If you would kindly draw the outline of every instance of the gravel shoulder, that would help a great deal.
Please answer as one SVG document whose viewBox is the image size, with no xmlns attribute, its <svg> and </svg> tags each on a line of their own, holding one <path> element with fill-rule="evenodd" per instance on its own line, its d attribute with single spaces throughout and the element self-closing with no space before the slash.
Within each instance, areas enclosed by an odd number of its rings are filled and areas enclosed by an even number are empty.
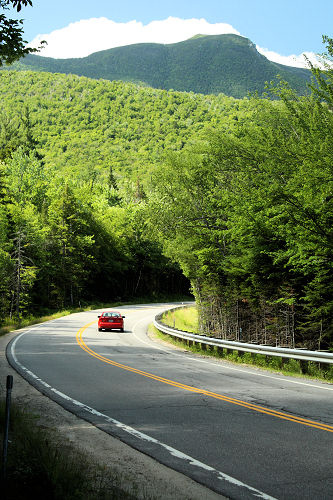
<svg viewBox="0 0 333 500">
<path fill-rule="evenodd" d="M 212 500 L 225 498 L 177 472 L 159 463 L 153 459 L 139 452 L 65 410 L 59 405 L 40 393 L 24 379 L 8 364 L 5 351 L 9 341 L 24 330 L 20 330 L 0 337 L 0 397 L 5 398 L 6 376 L 12 374 L 14 381 L 11 401 L 21 408 L 37 416 L 36 421 L 37 425 L 55 431 L 55 436 L 67 442 L 86 455 L 93 464 L 98 464 L 110 472 L 110 477 L 118 477 L 125 490 L 132 493 L 137 499 L 194 500 Z"/>
</svg>

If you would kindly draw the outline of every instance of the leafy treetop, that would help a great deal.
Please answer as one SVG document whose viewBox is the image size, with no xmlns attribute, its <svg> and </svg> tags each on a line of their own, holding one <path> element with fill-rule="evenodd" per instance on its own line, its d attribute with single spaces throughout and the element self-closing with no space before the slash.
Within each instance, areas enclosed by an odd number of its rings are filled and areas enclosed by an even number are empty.
<svg viewBox="0 0 333 500">
<path fill-rule="evenodd" d="M 23 21 L 19 20 L 9 19 L 4 13 L 0 13 L 0 67 L 4 64 L 10 64 L 19 59 L 27 54 L 37 52 L 40 50 L 38 49 L 25 47 L 25 42 L 22 37 L 23 33 Z M 3 11 L 11 7 L 16 8 L 17 12 L 21 11 L 22 6 L 32 6 L 32 0 L 0 0 L 0 7 Z"/>
</svg>

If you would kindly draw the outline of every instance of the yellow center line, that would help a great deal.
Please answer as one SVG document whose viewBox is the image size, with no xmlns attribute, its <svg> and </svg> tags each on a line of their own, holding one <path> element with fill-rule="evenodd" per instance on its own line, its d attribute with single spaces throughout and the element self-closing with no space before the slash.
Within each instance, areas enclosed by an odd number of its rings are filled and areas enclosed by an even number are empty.
<svg viewBox="0 0 333 500">
<path fill-rule="evenodd" d="M 93 321 L 84 326 L 77 333 L 76 338 L 80 347 L 90 355 L 105 363 L 122 369 L 151 379 L 172 386 L 194 393 L 198 393 L 212 398 L 217 399 L 253 410 L 265 414 L 296 423 L 326 431 L 333 432 L 333 426 L 317 422 L 300 417 L 295 416 L 282 412 L 267 408 L 241 400 L 219 394 L 206 390 L 190 386 L 156 375 L 119 363 L 99 354 L 91 349 L 87 345 L 83 340 L 82 335 L 87 328 L 97 321 Z"/>
</svg>

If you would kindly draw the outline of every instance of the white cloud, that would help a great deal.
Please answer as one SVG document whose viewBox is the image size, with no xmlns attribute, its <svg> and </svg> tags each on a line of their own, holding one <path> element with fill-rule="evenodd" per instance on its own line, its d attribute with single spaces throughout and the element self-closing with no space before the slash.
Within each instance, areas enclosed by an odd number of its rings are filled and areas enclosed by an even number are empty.
<svg viewBox="0 0 333 500">
<path fill-rule="evenodd" d="M 41 40 L 46 40 L 48 44 L 39 54 L 46 57 L 65 58 L 84 57 L 95 52 L 115 47 L 138 43 L 150 42 L 167 44 L 183 41 L 197 34 L 203 34 L 210 35 L 231 33 L 241 35 L 238 31 L 229 24 L 221 23 L 211 24 L 204 19 L 183 19 L 172 17 L 159 21 L 153 21 L 146 25 L 134 20 L 126 23 L 118 23 L 103 17 L 83 20 L 70 24 L 66 27 L 47 34 L 40 34 L 30 42 L 29 47 L 38 47 Z"/>
<path fill-rule="evenodd" d="M 210 35 L 231 33 L 241 35 L 232 25 L 224 23 L 209 23 L 204 18 L 198 19 L 183 19 L 172 17 L 163 20 L 153 21 L 146 25 L 135 20 L 124 23 L 118 23 L 104 17 L 81 20 L 47 34 L 40 34 L 30 42 L 29 47 L 38 47 L 41 40 L 46 40 L 48 44 L 40 53 L 41 56 L 57 58 L 71 58 L 84 57 L 95 52 L 115 47 L 139 43 L 161 43 L 165 44 L 176 43 L 190 38 L 198 34 Z M 257 50 L 271 61 L 290 66 L 301 67 L 308 67 L 303 54 L 283 56 L 275 52 L 256 46 Z M 319 64 L 315 54 L 309 52 L 305 53 L 312 63 Z"/>
<path fill-rule="evenodd" d="M 259 52 L 266 57 L 271 61 L 281 64 L 301 68 L 308 68 L 308 64 L 304 56 L 306 56 L 311 63 L 315 66 L 323 67 L 323 66 L 315 53 L 311 52 L 305 52 L 299 55 L 294 55 L 284 56 L 277 53 L 264 48 L 262 48 L 257 45 L 256 47 Z"/>
</svg>

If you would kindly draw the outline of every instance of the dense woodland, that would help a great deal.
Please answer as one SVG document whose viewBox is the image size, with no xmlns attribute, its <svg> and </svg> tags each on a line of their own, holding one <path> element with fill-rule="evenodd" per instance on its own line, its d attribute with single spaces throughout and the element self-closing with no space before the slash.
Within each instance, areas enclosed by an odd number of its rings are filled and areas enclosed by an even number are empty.
<svg viewBox="0 0 333 500">
<path fill-rule="evenodd" d="M 309 95 L 301 98 L 283 82 L 272 84 L 265 97 L 255 96 L 239 100 L 220 95 L 207 96 L 191 93 L 157 90 L 132 84 L 45 73 L 6 71 L 0 73 L 1 108 L 0 113 L 0 240 L 1 320 L 10 315 L 23 315 L 49 308 L 58 308 L 96 300 L 106 301 L 189 292 L 190 285 L 199 306 L 201 331 L 225 338 L 283 345 L 328 348 L 332 346 L 333 278 L 333 194 L 332 190 L 333 140 L 333 73 L 312 69 L 315 82 Z M 333 56 L 332 40 L 326 38 L 328 53 Z"/>
<path fill-rule="evenodd" d="M 207 125 L 219 126 L 225 115 L 235 116 L 246 103 L 220 96 L 212 98 L 177 92 L 166 92 L 119 82 L 98 81 L 81 77 L 28 72 L 6 72 L 1 72 L 0 87 L 2 98 L 0 118 L 0 140 L 2 209 L 1 216 L 1 316 L 24 314 L 44 308 L 61 308 L 95 300 L 105 301 L 176 294 L 189 294 L 190 285 L 177 265 L 162 255 L 160 243 L 145 232 L 145 222 L 141 214 L 141 205 L 145 203 L 152 171 L 161 162 L 166 151 L 181 149 L 185 143 L 195 142 Z"/>
</svg>

